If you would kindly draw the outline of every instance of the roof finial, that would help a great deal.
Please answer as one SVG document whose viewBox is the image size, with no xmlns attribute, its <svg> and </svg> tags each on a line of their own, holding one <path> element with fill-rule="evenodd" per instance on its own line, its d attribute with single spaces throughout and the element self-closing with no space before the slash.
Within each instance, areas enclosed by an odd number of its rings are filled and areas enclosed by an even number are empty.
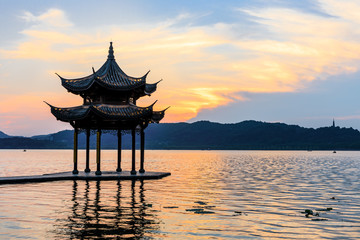
<svg viewBox="0 0 360 240">
<path fill-rule="evenodd" d="M 113 49 L 112 42 L 110 42 L 109 52 L 108 59 L 114 59 L 114 53 Z"/>
</svg>

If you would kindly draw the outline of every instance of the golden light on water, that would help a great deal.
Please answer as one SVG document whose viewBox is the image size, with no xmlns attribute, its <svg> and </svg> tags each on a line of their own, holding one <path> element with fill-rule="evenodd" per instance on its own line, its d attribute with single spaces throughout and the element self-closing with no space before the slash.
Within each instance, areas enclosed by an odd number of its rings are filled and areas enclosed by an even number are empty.
<svg viewBox="0 0 360 240">
<path fill-rule="evenodd" d="M 7 196 L 0 203 L 0 207 L 2 214 L 0 230 L 6 228 L 5 234 L 16 234 L 20 237 L 30 235 L 36 238 L 57 238 L 61 239 L 97 236 L 110 237 L 115 236 L 145 238 L 199 239 L 218 238 L 234 238 L 254 236 L 273 239 L 296 238 L 310 239 L 331 238 L 358 238 L 357 224 L 359 220 L 358 212 L 357 175 L 359 168 L 358 152 L 338 152 L 335 158 L 331 151 L 312 152 L 296 151 L 175 151 L 147 150 L 146 155 L 145 168 L 149 171 L 170 171 L 172 175 L 163 179 L 142 181 L 65 181 L 19 185 L 2 185 L 2 194 Z M 30 150 L 26 152 L 14 150 L 0 152 L 1 161 L 0 176 L 38 174 L 66 171 L 72 168 L 72 150 Z M 102 150 L 103 171 L 115 171 L 117 150 Z M 123 150 L 123 170 L 131 170 L 131 150 Z M 306 209 L 325 209 L 333 208 L 329 211 L 318 211 L 320 215 L 307 217 L 302 212 Z M 79 150 L 79 168 L 85 167 L 85 150 Z M 90 169 L 96 169 L 94 149 L 90 155 Z"/>
</svg>

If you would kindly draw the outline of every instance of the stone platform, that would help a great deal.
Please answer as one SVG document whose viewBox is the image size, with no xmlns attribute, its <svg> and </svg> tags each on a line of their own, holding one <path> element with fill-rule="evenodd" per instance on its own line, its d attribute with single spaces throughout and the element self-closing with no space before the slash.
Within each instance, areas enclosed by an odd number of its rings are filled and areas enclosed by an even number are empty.
<svg viewBox="0 0 360 240">
<path fill-rule="evenodd" d="M 15 184 L 22 183 L 45 182 L 54 181 L 71 180 L 89 180 L 93 181 L 106 180 L 134 180 L 155 179 L 159 179 L 171 175 L 171 173 L 167 172 L 152 172 L 138 173 L 135 175 L 131 175 L 129 171 L 118 172 L 114 171 L 115 172 L 107 171 L 103 171 L 101 175 L 95 175 L 95 172 L 86 173 L 84 172 L 79 172 L 79 174 L 74 174 L 71 172 L 64 172 L 48 174 L 28 176 L 3 177 L 0 177 L 0 184 Z"/>
</svg>

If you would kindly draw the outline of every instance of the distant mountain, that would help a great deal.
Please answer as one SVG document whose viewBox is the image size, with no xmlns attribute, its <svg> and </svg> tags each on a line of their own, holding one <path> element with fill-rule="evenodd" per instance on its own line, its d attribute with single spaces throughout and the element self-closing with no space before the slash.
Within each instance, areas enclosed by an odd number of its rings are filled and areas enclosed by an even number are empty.
<svg viewBox="0 0 360 240">
<path fill-rule="evenodd" d="M 245 121 L 233 124 L 223 124 L 205 121 L 200 121 L 191 124 L 187 123 L 180 123 L 152 125 L 147 131 L 147 141 L 149 148 L 160 149 L 231 149 L 285 150 L 291 150 L 302 149 L 306 150 L 331 149 L 360 149 L 360 131 L 351 128 L 325 127 L 316 129 L 300 127 L 296 125 L 289 125 L 281 123 L 270 123 L 254 121 Z"/>
<path fill-rule="evenodd" d="M 270 123 L 255 121 L 244 121 L 239 123 L 229 124 L 223 124 L 206 121 L 200 121 L 193 123 L 174 123 L 152 124 L 145 130 L 146 144 L 146 149 L 202 149 L 235 150 L 346 150 L 360 150 L 360 132 L 352 128 L 328 127 L 324 127 L 316 129 L 278 123 Z M 0 139 L 0 148 L 33 148 L 46 149 L 51 148 L 60 149 L 73 147 L 73 130 L 65 130 L 53 134 L 34 136 L 30 138 L 12 137 Z M 115 149 L 117 146 L 117 138 L 115 134 L 105 132 L 102 136 L 102 149 Z M 128 133 L 123 136 L 123 148 L 130 149 L 131 137 Z M 83 132 L 79 134 L 79 148 L 85 148 L 85 135 Z M 96 142 L 94 133 L 90 138 L 91 147 L 95 148 Z M 139 146 L 139 137 L 137 134 L 137 146 Z"/>
<path fill-rule="evenodd" d="M 30 138 L 24 137 L 11 137 L 7 138 L 1 138 L 0 141 L 0 149 L 62 149 L 69 148 L 68 144 L 62 144 L 58 142 L 54 142 L 45 140 L 35 140 Z"/>
<path fill-rule="evenodd" d="M 0 132 L 0 140 L 2 138 L 6 138 L 10 137 L 10 136 L 1 131 Z"/>
</svg>

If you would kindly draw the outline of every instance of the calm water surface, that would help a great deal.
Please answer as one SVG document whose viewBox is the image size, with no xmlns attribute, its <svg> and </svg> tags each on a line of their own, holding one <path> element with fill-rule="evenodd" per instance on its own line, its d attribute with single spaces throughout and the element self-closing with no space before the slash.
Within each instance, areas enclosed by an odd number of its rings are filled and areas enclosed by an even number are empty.
<svg viewBox="0 0 360 240">
<path fill-rule="evenodd" d="M 0 185 L 0 239 L 124 239 L 289 239 L 360 239 L 360 152 L 291 152 L 269 151 L 147 151 L 145 166 L 148 171 L 170 171 L 172 175 L 161 180 L 133 181 L 66 181 L 10 185 Z M 0 176 L 13 176 L 39 174 L 72 170 L 72 150 L 29 150 L 25 152 L 17 150 L 1 150 L 0 155 Z M 116 151 L 104 150 L 102 154 L 103 170 L 114 170 L 116 166 Z M 130 151 L 124 151 L 124 169 L 130 170 Z M 320 215 L 305 217 L 305 209 L 311 210 Z M 84 151 L 80 151 L 80 160 L 85 159 Z M 80 161 L 79 170 L 84 168 L 84 161 Z M 91 158 L 95 160 L 95 152 L 91 152 Z"/>
</svg>

